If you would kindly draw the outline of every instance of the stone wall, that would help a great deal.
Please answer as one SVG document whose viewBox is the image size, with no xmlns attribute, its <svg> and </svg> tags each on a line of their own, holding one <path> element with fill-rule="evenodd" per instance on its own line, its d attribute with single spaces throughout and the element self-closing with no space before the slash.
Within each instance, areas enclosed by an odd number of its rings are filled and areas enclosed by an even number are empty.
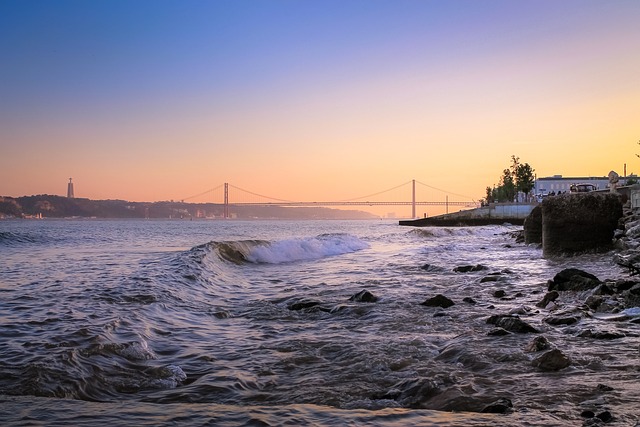
<svg viewBox="0 0 640 427">
<path fill-rule="evenodd" d="M 541 204 L 542 216 L 542 247 L 544 256 L 567 255 L 578 253 L 594 251 L 602 251 L 611 249 L 614 232 L 622 215 L 622 200 L 620 195 L 613 193 L 578 193 L 576 194 L 564 194 L 546 198 Z"/>
</svg>

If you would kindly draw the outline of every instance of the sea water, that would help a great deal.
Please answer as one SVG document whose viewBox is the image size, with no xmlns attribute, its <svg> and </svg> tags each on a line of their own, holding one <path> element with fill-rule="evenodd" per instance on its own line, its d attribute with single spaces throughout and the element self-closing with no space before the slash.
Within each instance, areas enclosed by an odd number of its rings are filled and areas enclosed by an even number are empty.
<svg viewBox="0 0 640 427">
<path fill-rule="evenodd" d="M 520 227 L 504 226 L 444 228 L 404 228 L 391 221 L 4 220 L 0 222 L 0 419 L 1 425 L 399 425 L 581 425 L 584 408 L 609 409 L 618 425 L 634 425 L 639 416 L 640 387 L 638 383 L 639 324 L 585 316 L 576 326 L 549 326 L 542 319 L 550 313 L 536 307 L 546 291 L 546 282 L 562 269 L 576 266 L 604 280 L 628 277 L 606 254 L 544 260 L 540 248 L 516 243 L 511 234 Z M 541 372 L 530 364 L 535 355 L 523 350 L 536 335 L 543 335 L 572 360 L 571 366 L 557 372 Z M 490 315 L 517 312 L 541 333 L 488 336 Z M 508 414 L 483 414 L 477 408 L 502 398 L 510 399 L 514 409 Z M 579 336 L 586 329 L 617 331 L 620 339 L 598 340 Z M 447 309 L 423 306 L 419 303 L 440 293 L 456 303 Z M 587 295 L 574 293 L 561 297 L 567 307 L 578 306 Z M 365 288 L 379 299 L 369 303 L 350 300 Z M 453 270 L 461 265 L 483 265 L 485 270 L 462 273 Z M 500 277 L 495 281 L 482 281 L 491 273 Z"/>
</svg>

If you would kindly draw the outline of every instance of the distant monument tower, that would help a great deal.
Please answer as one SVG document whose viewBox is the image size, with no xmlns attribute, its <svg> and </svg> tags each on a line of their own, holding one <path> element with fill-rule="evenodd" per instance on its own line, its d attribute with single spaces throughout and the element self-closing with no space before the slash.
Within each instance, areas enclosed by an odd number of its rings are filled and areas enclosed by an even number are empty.
<svg viewBox="0 0 640 427">
<path fill-rule="evenodd" d="M 72 178 L 69 178 L 69 180 L 67 192 L 67 197 L 70 198 L 74 198 L 74 189 L 72 181 Z"/>
</svg>

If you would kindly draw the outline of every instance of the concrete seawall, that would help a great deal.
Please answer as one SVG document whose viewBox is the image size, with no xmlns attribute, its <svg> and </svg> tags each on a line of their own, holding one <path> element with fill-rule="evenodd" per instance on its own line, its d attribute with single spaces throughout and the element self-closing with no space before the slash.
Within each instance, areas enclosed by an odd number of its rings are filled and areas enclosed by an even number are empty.
<svg viewBox="0 0 640 427">
<path fill-rule="evenodd" d="M 533 203 L 522 204 L 520 203 L 493 203 L 483 207 L 446 214 L 432 217 L 400 221 L 398 225 L 415 226 L 421 227 L 426 226 L 464 226 L 485 225 L 509 223 L 516 225 L 522 225 L 525 219 L 537 204 Z"/>
<path fill-rule="evenodd" d="M 399 221 L 399 225 L 420 227 L 433 226 L 476 226 L 509 223 L 515 225 L 523 225 L 525 220 L 536 206 L 540 205 L 537 203 L 531 203 L 527 204 L 517 203 L 493 203 L 483 207 L 430 217 L 410 220 L 403 220 Z M 623 203 L 629 202 L 631 208 L 640 208 L 640 184 L 617 188 L 617 194 L 619 194 Z M 610 189 L 593 191 L 592 194 L 605 194 L 610 193 Z"/>
</svg>

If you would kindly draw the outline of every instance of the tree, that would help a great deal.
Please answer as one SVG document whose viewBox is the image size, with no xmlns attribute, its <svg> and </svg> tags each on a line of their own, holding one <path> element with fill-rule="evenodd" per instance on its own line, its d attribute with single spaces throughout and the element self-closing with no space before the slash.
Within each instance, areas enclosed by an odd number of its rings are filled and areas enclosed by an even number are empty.
<svg viewBox="0 0 640 427">
<path fill-rule="evenodd" d="M 519 159 L 520 158 L 512 154 L 511 158 L 512 162 L 510 170 L 511 170 L 513 176 L 515 176 L 517 170 L 520 165 Z"/>
<path fill-rule="evenodd" d="M 516 188 L 514 180 L 513 175 L 510 169 L 504 169 L 503 174 L 501 178 L 501 183 L 500 188 L 502 193 L 500 199 L 509 202 L 513 202 L 516 194 Z"/>
<path fill-rule="evenodd" d="M 487 186 L 486 189 L 486 203 L 491 203 L 495 202 L 495 188 L 492 189 L 491 187 Z"/>
<path fill-rule="evenodd" d="M 533 188 L 535 184 L 535 180 L 534 169 L 527 163 L 522 164 L 517 164 L 515 171 L 515 182 L 516 190 L 525 193 L 525 200 L 528 201 L 530 192 Z"/>
<path fill-rule="evenodd" d="M 490 187 L 486 187 L 486 203 L 501 202 L 513 202 L 518 192 L 523 192 L 528 200 L 529 193 L 533 188 L 535 184 L 535 180 L 534 169 L 527 163 L 521 164 L 518 156 L 512 155 L 510 168 L 504 169 L 498 186 Z"/>
</svg>

